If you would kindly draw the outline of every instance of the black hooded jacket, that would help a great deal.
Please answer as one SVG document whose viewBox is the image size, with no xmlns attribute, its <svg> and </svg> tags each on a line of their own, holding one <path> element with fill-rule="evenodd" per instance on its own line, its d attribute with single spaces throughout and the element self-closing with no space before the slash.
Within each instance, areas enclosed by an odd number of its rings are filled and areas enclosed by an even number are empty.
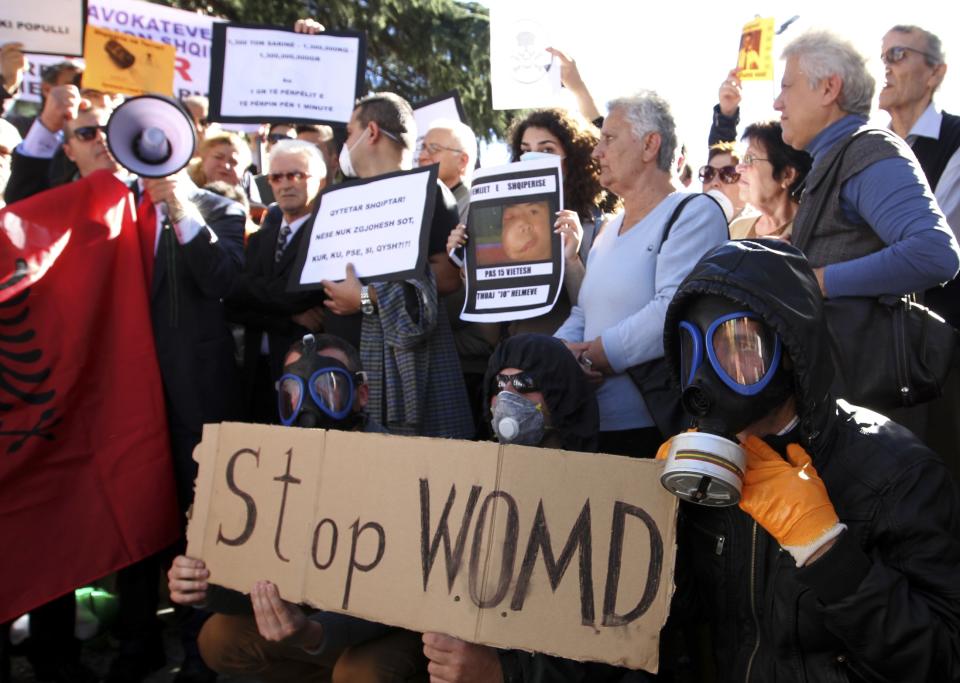
<svg viewBox="0 0 960 683">
<path fill-rule="evenodd" d="M 738 507 L 718 509 L 682 504 L 674 617 L 711 626 L 717 680 L 768 682 L 960 682 L 960 494 L 940 459 L 904 428 L 875 413 L 833 399 L 829 390 L 834 370 L 827 346 L 820 291 L 811 269 L 799 251 L 780 240 L 726 242 L 703 258 L 680 286 L 665 316 L 665 350 L 675 376 L 679 377 L 678 324 L 689 301 L 704 294 L 716 294 L 742 304 L 759 315 L 779 335 L 793 363 L 799 425 L 785 438 L 772 436 L 766 440 L 782 454 L 787 442 L 799 442 L 809 453 L 841 521 L 848 527 L 833 547 L 813 563 L 798 569 L 791 555 Z M 863 339 L 864 353 L 870 353 L 870 339 Z"/>
</svg>

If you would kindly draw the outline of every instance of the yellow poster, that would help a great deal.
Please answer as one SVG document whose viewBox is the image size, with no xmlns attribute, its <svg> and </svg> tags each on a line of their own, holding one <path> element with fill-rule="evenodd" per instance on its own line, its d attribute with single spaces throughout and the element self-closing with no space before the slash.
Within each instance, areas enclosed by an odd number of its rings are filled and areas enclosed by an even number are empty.
<svg viewBox="0 0 960 683">
<path fill-rule="evenodd" d="M 738 56 L 737 65 L 741 81 L 754 80 L 774 80 L 773 61 L 774 17 L 752 20 L 744 26 L 742 31 Z"/>
<path fill-rule="evenodd" d="M 173 96 L 175 46 L 105 29 L 88 24 L 85 33 L 84 58 L 86 65 L 82 81 L 83 87 L 108 92 L 135 96 L 150 93 Z"/>
</svg>

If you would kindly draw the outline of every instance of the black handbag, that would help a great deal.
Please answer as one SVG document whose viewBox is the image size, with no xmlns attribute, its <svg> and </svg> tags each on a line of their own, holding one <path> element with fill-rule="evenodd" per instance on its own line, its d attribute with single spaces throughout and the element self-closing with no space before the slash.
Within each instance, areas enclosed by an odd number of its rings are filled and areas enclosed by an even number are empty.
<svg viewBox="0 0 960 683">
<path fill-rule="evenodd" d="M 682 408 L 679 381 L 672 377 L 664 356 L 628 368 L 626 372 L 640 391 L 653 420 L 661 435 L 665 439 L 685 431 L 691 425 L 691 419 Z M 666 223 L 657 251 L 658 255 L 673 226 L 686 204 L 701 194 L 691 194 L 680 201 Z"/>
<path fill-rule="evenodd" d="M 879 411 L 912 406 L 937 398 L 949 372 L 954 351 L 957 345 L 957 331 L 940 316 L 918 302 L 916 295 L 880 297 L 844 297 L 825 299 L 823 308 L 829 334 L 829 344 L 835 367 L 835 376 L 832 388 L 834 395 L 856 404 Z M 835 184 L 842 158 L 847 148 L 863 131 L 849 140 L 828 171 L 829 183 Z M 826 203 L 827 193 L 822 193 L 820 202 L 811 213 L 814 225 L 818 224 Z M 808 239 L 794 245 L 802 251 Z"/>
<path fill-rule="evenodd" d="M 844 297 L 824 300 L 824 309 L 836 371 L 832 389 L 836 396 L 878 411 L 912 406 L 937 398 L 949 371 L 957 339 L 957 332 L 939 316 L 914 300 L 912 296 L 876 298 L 866 297 Z"/>
</svg>

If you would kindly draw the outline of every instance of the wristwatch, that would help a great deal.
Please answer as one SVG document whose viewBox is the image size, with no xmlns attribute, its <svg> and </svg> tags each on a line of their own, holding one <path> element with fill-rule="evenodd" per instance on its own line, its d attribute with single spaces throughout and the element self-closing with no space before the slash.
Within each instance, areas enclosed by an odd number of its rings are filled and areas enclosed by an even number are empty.
<svg viewBox="0 0 960 683">
<path fill-rule="evenodd" d="M 375 308 L 369 294 L 369 286 L 363 285 L 360 289 L 361 312 L 366 315 L 371 315 L 375 312 Z"/>
</svg>

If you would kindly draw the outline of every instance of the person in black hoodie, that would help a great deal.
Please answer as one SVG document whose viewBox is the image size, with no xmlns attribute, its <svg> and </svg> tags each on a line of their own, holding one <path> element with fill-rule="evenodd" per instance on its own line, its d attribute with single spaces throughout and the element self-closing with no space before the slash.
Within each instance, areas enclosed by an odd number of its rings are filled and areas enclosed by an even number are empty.
<svg viewBox="0 0 960 683">
<path fill-rule="evenodd" d="M 937 682 L 960 681 L 960 496 L 942 461 L 906 429 L 876 413 L 848 404 L 829 393 L 835 369 L 826 343 L 821 294 L 814 274 L 801 252 L 780 240 L 726 242 L 706 255 L 681 284 L 666 313 L 664 340 L 667 361 L 684 391 L 684 400 L 702 431 L 723 432 L 742 443 L 747 463 L 740 505 L 721 508 L 682 503 L 679 522 L 677 592 L 670 617 L 707 626 L 712 638 L 712 663 L 718 681 L 779 681 Z"/>
<path fill-rule="evenodd" d="M 485 417 L 491 424 L 493 432 L 499 442 L 596 453 L 598 447 L 599 411 L 593 388 L 574 357 L 560 339 L 538 334 L 524 334 L 505 339 L 495 349 L 489 361 L 485 377 Z M 537 653 L 530 653 L 473 644 L 440 633 L 427 633 L 423 635 L 424 653 L 430 661 L 428 669 L 433 683 L 543 683 L 555 681 L 639 683 L 650 680 L 644 672 L 630 672 L 604 664 L 580 662 Z"/>
</svg>

